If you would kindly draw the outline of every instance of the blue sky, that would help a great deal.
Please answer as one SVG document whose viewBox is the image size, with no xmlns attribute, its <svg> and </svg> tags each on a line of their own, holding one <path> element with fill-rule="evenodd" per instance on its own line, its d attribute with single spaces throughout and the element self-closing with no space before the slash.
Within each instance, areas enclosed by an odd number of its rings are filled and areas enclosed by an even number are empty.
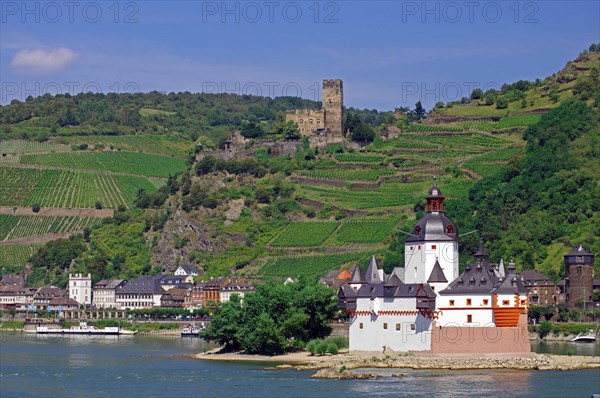
<svg viewBox="0 0 600 398">
<path fill-rule="evenodd" d="M 152 91 L 230 92 L 269 95 L 300 95 L 305 98 L 320 99 L 320 81 L 325 78 L 343 78 L 346 106 L 390 110 L 397 106 L 412 106 L 420 99 L 430 108 L 436 101 L 449 101 L 468 95 L 473 86 L 491 87 L 521 79 L 543 78 L 557 71 L 593 42 L 600 42 L 600 1 L 537 1 L 533 2 L 475 1 L 424 2 L 418 1 L 308 1 L 284 2 L 278 1 L 234 2 L 208 1 L 133 1 L 116 3 L 112 1 L 37 2 L 3 1 L 0 5 L 0 104 L 46 93 L 93 91 L 111 92 Z"/>
</svg>

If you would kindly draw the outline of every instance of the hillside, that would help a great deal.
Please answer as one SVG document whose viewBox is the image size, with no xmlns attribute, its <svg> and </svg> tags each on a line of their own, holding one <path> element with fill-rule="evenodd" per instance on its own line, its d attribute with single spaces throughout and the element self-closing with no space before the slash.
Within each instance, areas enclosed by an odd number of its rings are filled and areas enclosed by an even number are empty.
<svg viewBox="0 0 600 398">
<path fill-rule="evenodd" d="M 317 149 L 305 145 L 292 156 L 271 156 L 267 148 L 251 141 L 244 150 L 250 158 L 218 159 L 218 144 L 232 131 L 251 123 L 262 125 L 267 137 L 277 138 L 278 111 L 320 104 L 293 98 L 270 99 L 244 96 L 195 94 L 137 94 L 42 97 L 1 107 L 0 163 L 0 219 L 0 266 L 3 272 L 27 272 L 31 283 L 64 283 L 65 270 L 92 272 L 95 279 L 116 276 L 126 277 L 172 269 L 184 261 L 202 265 L 205 277 L 232 273 L 249 276 L 321 276 L 332 269 L 364 262 L 375 253 L 387 268 L 403 264 L 403 235 L 422 213 L 424 198 L 435 174 L 447 199 L 447 210 L 464 233 L 479 230 L 462 238 L 461 264 L 469 260 L 482 234 L 494 257 L 513 257 L 520 268 L 537 268 L 558 275 L 563 253 L 580 240 L 600 254 L 599 209 L 591 198 L 598 197 L 599 153 L 598 142 L 598 53 L 584 53 L 559 73 L 542 81 L 510 84 L 488 105 L 475 98 L 437 108 L 423 121 L 382 112 L 348 110 L 363 122 L 378 128 L 375 140 L 368 145 L 349 142 Z M 54 210 L 116 208 L 115 217 L 90 219 L 65 215 L 26 214 L 35 205 Z M 216 149 L 194 158 L 196 140 Z M 48 240 L 84 232 L 72 239 L 45 244 Z M 507 108 L 498 109 L 497 102 L 501 95 L 507 98 Z M 27 259 L 35 253 L 31 267 L 23 268 Z"/>
</svg>

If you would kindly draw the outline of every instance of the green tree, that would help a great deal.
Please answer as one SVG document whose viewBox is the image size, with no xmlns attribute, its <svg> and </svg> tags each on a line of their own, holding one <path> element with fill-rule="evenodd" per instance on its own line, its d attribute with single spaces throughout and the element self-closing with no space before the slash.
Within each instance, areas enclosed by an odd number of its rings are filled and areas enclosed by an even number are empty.
<svg viewBox="0 0 600 398">
<path fill-rule="evenodd" d="M 373 141 L 375 137 L 375 133 L 373 129 L 365 123 L 362 123 L 352 131 L 351 137 L 353 141 L 358 142 L 363 142 L 365 143 Z"/>
<path fill-rule="evenodd" d="M 506 109 L 508 106 L 508 100 L 503 96 L 499 97 L 498 97 L 496 101 L 496 108 L 499 109 Z"/>
</svg>

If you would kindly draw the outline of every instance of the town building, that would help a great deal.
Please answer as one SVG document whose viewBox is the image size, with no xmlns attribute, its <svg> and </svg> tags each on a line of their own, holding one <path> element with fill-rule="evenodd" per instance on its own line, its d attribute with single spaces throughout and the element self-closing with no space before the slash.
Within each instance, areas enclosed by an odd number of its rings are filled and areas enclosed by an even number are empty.
<svg viewBox="0 0 600 398">
<path fill-rule="evenodd" d="M 562 292 L 558 285 L 553 282 L 551 278 L 534 270 L 526 270 L 521 272 L 525 287 L 529 290 L 528 298 L 530 305 L 543 306 L 553 306 L 555 307 L 562 302 L 563 296 Z"/>
<path fill-rule="evenodd" d="M 174 275 L 179 276 L 190 276 L 194 277 L 198 276 L 199 272 L 198 268 L 194 265 L 188 264 L 182 264 L 175 270 Z"/>
<path fill-rule="evenodd" d="M 115 295 L 115 300 L 118 307 L 116 308 L 125 309 L 134 309 L 160 307 L 161 305 L 161 299 L 165 291 L 160 285 L 160 281 L 163 277 L 163 275 L 156 275 L 154 276 L 144 276 L 129 281 L 120 289 L 116 290 Z"/>
<path fill-rule="evenodd" d="M 92 283 L 91 274 L 84 275 L 80 273 L 78 274 L 69 274 L 69 278 L 68 297 L 73 299 L 79 303 L 79 304 L 84 306 L 92 304 Z"/>
<path fill-rule="evenodd" d="M 37 306 L 47 307 L 47 306 L 51 300 L 58 297 L 62 297 L 67 296 L 67 292 L 64 290 L 54 286 L 43 286 L 38 289 L 33 296 L 33 304 Z"/>
<path fill-rule="evenodd" d="M 98 309 L 111 308 L 116 309 L 120 309 L 116 301 L 116 291 L 122 288 L 127 282 L 126 280 L 118 279 L 103 279 L 94 285 L 93 290 L 93 304 L 94 308 Z"/>
<path fill-rule="evenodd" d="M 205 282 L 200 282 L 199 284 L 189 289 L 187 289 L 187 293 L 184 302 L 183 307 L 186 308 L 196 309 L 204 306 L 204 290 Z"/>
<path fill-rule="evenodd" d="M 220 303 L 228 302 L 233 294 L 236 294 L 242 302 L 246 293 L 256 290 L 251 280 L 242 278 L 236 278 L 231 280 L 222 286 L 220 293 Z"/>
<path fill-rule="evenodd" d="M 161 302 L 160 306 L 163 308 L 183 308 L 184 303 L 187 292 L 187 289 L 172 288 L 167 291 L 169 292 L 164 293 L 161 298 Z"/>
<path fill-rule="evenodd" d="M 565 285 L 565 299 L 569 308 L 581 308 L 585 307 L 590 308 L 593 303 L 593 295 L 594 269 L 593 271 L 594 256 L 589 249 L 580 244 L 564 256 L 564 262 L 566 270 Z"/>
<path fill-rule="evenodd" d="M 0 309 L 7 310 L 26 310 L 27 306 L 33 304 L 33 298 L 38 289 L 34 288 L 29 288 L 21 285 L 9 284 L 1 288 L 0 289 Z"/>
<path fill-rule="evenodd" d="M 12 285 L 23 286 L 25 285 L 23 276 L 19 275 L 11 274 L 2 275 L 2 276 L 0 280 L 0 289 Z"/>
<path fill-rule="evenodd" d="M 457 226 L 444 213 L 444 197 L 434 181 L 433 188 L 428 192 L 426 215 L 419 221 L 405 240 L 405 266 L 403 271 L 386 275 L 378 268 L 374 256 L 364 274 L 358 268 L 354 269 L 350 281 L 339 289 L 338 295 L 340 308 L 349 315 L 349 347 L 351 351 L 389 352 L 405 352 L 416 351 L 437 354 L 486 354 L 490 353 L 525 354 L 530 352 L 529 339 L 527 328 L 528 291 L 516 269 L 515 264 L 511 262 L 507 269 L 503 264 L 495 265 L 491 263 L 482 242 L 473 263 L 466 266 L 465 271 L 459 274 L 458 248 L 459 236 Z"/>
</svg>

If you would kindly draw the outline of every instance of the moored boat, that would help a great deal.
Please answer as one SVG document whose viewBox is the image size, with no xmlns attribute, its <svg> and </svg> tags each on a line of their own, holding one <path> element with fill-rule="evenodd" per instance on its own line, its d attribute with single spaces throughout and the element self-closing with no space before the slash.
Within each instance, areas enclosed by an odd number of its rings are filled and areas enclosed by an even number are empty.
<svg viewBox="0 0 600 398">
<path fill-rule="evenodd" d="M 200 331 L 204 329 L 204 325 L 200 326 L 190 325 L 188 325 L 181 330 L 181 337 L 199 337 Z"/>
<path fill-rule="evenodd" d="M 88 325 L 86 321 L 81 321 L 78 325 L 67 328 L 54 328 L 46 326 L 36 326 L 36 333 L 41 334 L 62 334 L 85 335 L 133 335 L 137 332 L 122 329 L 119 327 L 107 327 L 99 329 L 92 325 Z"/>
<path fill-rule="evenodd" d="M 571 342 L 582 342 L 591 343 L 595 342 L 597 337 L 593 330 L 591 330 L 587 333 L 580 333 L 576 336 L 569 340 Z"/>
</svg>

